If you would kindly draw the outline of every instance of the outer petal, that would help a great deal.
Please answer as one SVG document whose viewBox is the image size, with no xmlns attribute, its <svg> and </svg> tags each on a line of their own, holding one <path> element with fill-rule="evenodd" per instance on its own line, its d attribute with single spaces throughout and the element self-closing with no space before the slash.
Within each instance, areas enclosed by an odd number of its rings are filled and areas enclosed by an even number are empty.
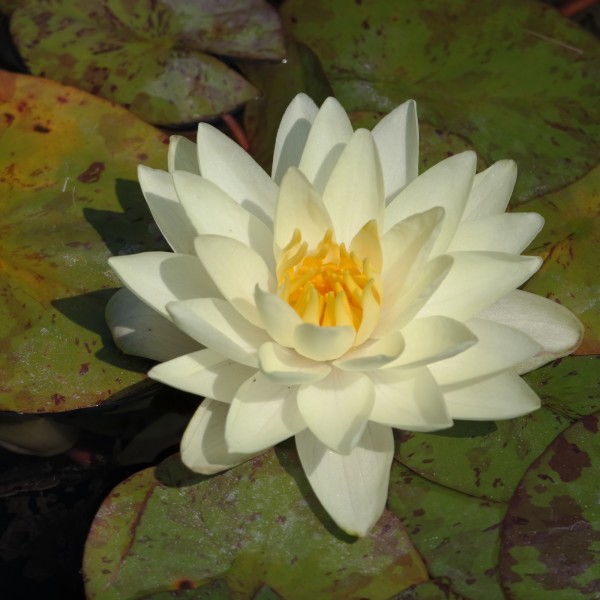
<svg viewBox="0 0 600 600">
<path fill-rule="evenodd" d="M 314 435 L 324 444 L 336 452 L 347 454 L 356 446 L 364 430 L 373 404 L 374 393 L 372 381 L 364 374 L 353 372 L 346 372 L 334 369 L 326 378 L 316 383 L 301 386 L 298 391 L 298 407 L 307 425 Z"/>
<path fill-rule="evenodd" d="M 306 142 L 298 168 L 303 172 L 318 192 L 322 194 L 333 169 L 337 162 L 346 144 L 352 135 L 353 129 L 347 114 L 336 98 L 329 97 L 324 102 L 315 118 Z"/>
<path fill-rule="evenodd" d="M 435 380 L 427 369 L 406 370 L 402 369 L 386 369 L 369 372 L 369 376 L 372 380 L 375 388 L 375 399 L 369 420 L 397 428 L 424 432 L 438 430 L 452 426 L 452 420 L 448 413 L 443 395 Z"/>
<path fill-rule="evenodd" d="M 419 132 L 418 127 L 416 103 L 410 99 L 385 116 L 375 127 L 372 132 L 381 160 L 386 201 L 390 200 L 402 189 L 417 177 L 418 173 Z"/>
<path fill-rule="evenodd" d="M 194 254 L 193 240 L 196 234 L 194 230 L 178 200 L 170 174 L 164 171 L 152 169 L 143 165 L 138 165 L 138 179 L 148 206 L 163 236 L 174 251 L 183 254 Z"/>
<path fill-rule="evenodd" d="M 466 251 L 492 251 L 519 254 L 525 249 L 536 236 L 542 228 L 545 219 L 536 213 L 502 213 L 473 221 L 464 222 L 460 224 L 448 249 L 449 252 Z"/>
<path fill-rule="evenodd" d="M 223 295 L 242 316 L 255 325 L 262 327 L 263 324 L 254 301 L 255 286 L 271 291 L 277 290 L 277 284 L 272 273 L 261 256 L 249 247 L 236 240 L 222 236 L 210 235 L 205 235 L 196 238 L 196 251 L 200 260 L 216 285 Z"/>
<path fill-rule="evenodd" d="M 226 358 L 210 349 L 205 349 L 186 355 L 182 356 L 155 366 L 148 373 L 149 377 L 177 389 L 218 400 L 222 402 L 230 403 L 239 387 L 250 377 L 258 371 L 254 368 L 245 366 Z"/>
<path fill-rule="evenodd" d="M 260 347 L 259 354 L 259 363 L 262 373 L 271 381 L 280 385 L 295 385 L 316 382 L 326 377 L 331 372 L 331 367 L 326 363 L 313 361 L 298 354 L 293 350 L 268 341 Z"/>
<path fill-rule="evenodd" d="M 274 383 L 259 372 L 240 387 L 231 405 L 225 430 L 227 445 L 231 450 L 243 453 L 261 451 L 288 438 L 305 429 L 306 425 L 298 409 L 296 398 L 297 388 Z"/>
<path fill-rule="evenodd" d="M 452 255 L 454 265 L 439 287 L 419 312 L 419 316 L 440 315 L 463 321 L 472 317 L 521 285 L 537 271 L 543 262 L 539 257 L 516 256 L 511 254 L 488 252 L 460 252 Z"/>
<path fill-rule="evenodd" d="M 368 221 L 375 219 L 380 227 L 383 222 L 384 197 L 383 192 L 383 178 L 377 150 L 371 133 L 363 128 L 355 132 L 346 146 L 333 170 L 323 193 L 323 201 L 331 217 L 337 241 L 349 247 L 354 237 Z"/>
<path fill-rule="evenodd" d="M 272 175 L 275 182 L 279 184 L 290 166 L 298 167 L 313 123 L 318 112 L 318 108 L 312 99 L 305 94 L 297 94 L 289 105 L 282 118 L 278 130 L 274 148 Z"/>
<path fill-rule="evenodd" d="M 519 290 L 515 290 L 477 315 L 481 319 L 486 319 L 512 327 L 526 334 L 540 345 L 542 349 L 537 355 L 521 363 L 517 367 L 518 373 L 526 373 L 548 362 L 569 354 L 575 350 L 580 343 L 583 335 L 583 326 L 573 313 L 561 305 L 540 296 Z"/>
<path fill-rule="evenodd" d="M 205 123 L 200 123 L 198 127 L 198 153 L 201 175 L 214 183 L 223 190 L 233 199 L 271 228 L 275 207 L 277 192 L 277 186 L 273 181 L 251 157 L 236 143 L 213 127 Z"/>
<path fill-rule="evenodd" d="M 220 293 L 206 272 L 201 263 L 196 257 L 166 252 L 149 252 L 137 254 L 112 257 L 107 261 L 127 288 L 148 305 L 162 315 L 170 318 L 166 309 L 166 304 L 175 301 L 207 296 L 220 297 Z"/>
<path fill-rule="evenodd" d="M 431 364 L 429 368 L 439 385 L 444 386 L 461 386 L 467 382 L 489 377 L 503 371 L 507 370 L 537 354 L 541 348 L 534 340 L 518 330 L 491 321 L 479 319 L 473 319 L 466 323 L 478 339 L 477 343 L 456 356 Z"/>
<path fill-rule="evenodd" d="M 445 211 L 445 217 L 442 224 L 439 235 L 432 251 L 432 257 L 446 252 L 458 225 L 463 215 L 464 208 L 472 185 L 476 167 L 476 154 L 470 151 L 452 156 L 435 165 L 412 182 L 392 200 L 385 210 L 385 222 L 384 231 L 388 230 L 400 221 L 414 214 L 422 212 L 437 206 L 443 207 Z"/>
<path fill-rule="evenodd" d="M 265 329 L 276 342 L 283 346 L 290 347 L 294 347 L 294 330 L 304 322 L 290 305 L 274 294 L 269 293 L 262 290 L 257 286 L 255 290 L 255 298 L 256 306 Z"/>
<path fill-rule="evenodd" d="M 199 175 L 200 171 L 198 162 L 197 147 L 195 143 L 182 136 L 174 135 L 170 137 L 168 153 L 168 169 L 169 173 L 179 170 Z"/>
<path fill-rule="evenodd" d="M 341 356 L 351 348 L 355 338 L 355 331 L 353 327 L 347 326 L 323 327 L 307 323 L 303 323 L 294 329 L 294 347 L 299 354 L 316 361 L 322 361 L 333 360 Z"/>
<path fill-rule="evenodd" d="M 366 371 L 379 368 L 390 363 L 400 356 L 404 349 L 405 345 L 403 336 L 398 332 L 392 332 L 378 340 L 372 340 L 367 342 L 347 353 L 341 359 L 335 360 L 333 365 L 343 370 L 354 371 Z"/>
<path fill-rule="evenodd" d="M 390 470 L 394 449 L 393 437 L 391 428 L 374 423 L 369 423 L 360 440 L 350 454 L 344 456 L 334 452 L 325 446 L 307 429 L 296 436 L 296 444 L 301 462 L 308 479 L 319 501 L 339 527 L 351 535 L 365 536 L 378 519 L 383 511 L 387 497 Z"/>
<path fill-rule="evenodd" d="M 188 336 L 176 327 L 171 321 L 159 314 L 140 300 L 126 288 L 122 288 L 111 297 L 106 308 L 106 320 L 117 346 L 125 353 L 144 357 L 159 361 L 166 361 L 199 349 L 199 343 Z"/>
<path fill-rule="evenodd" d="M 177 326 L 205 346 L 230 359 L 251 367 L 258 367 L 258 350 L 262 344 L 271 340 L 263 330 L 252 325 L 238 313 L 228 302 L 212 298 L 202 298 L 181 302 L 176 302 L 168 304 L 168 310 Z"/>
<path fill-rule="evenodd" d="M 216 473 L 230 468 L 248 460 L 259 453 L 250 454 L 234 453 L 229 451 L 225 442 L 225 426 L 229 405 L 207 398 L 202 403 L 196 411 L 186 429 L 181 442 L 181 457 L 184 464 L 192 471 L 208 475 Z"/>
<path fill-rule="evenodd" d="M 233 238 L 256 251 L 274 271 L 274 265 L 272 247 L 272 232 L 262 221 L 243 208 L 212 182 L 202 177 L 183 171 L 177 171 L 173 173 L 174 184 L 181 204 L 188 218 L 198 235 L 210 234 Z"/>
<path fill-rule="evenodd" d="M 450 391 L 445 391 L 444 395 L 449 412 L 452 418 L 456 419 L 477 420 L 495 420 L 515 418 L 529 413 L 539 408 L 541 404 L 539 399 L 532 389 L 514 372 L 507 371 L 485 380 Z"/>
</svg>

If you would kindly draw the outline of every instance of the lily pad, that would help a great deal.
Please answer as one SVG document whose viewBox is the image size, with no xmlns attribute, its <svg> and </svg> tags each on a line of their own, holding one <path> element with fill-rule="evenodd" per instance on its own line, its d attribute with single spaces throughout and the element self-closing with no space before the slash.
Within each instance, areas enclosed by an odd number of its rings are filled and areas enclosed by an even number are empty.
<svg viewBox="0 0 600 600">
<path fill-rule="evenodd" d="M 513 496 L 503 527 L 502 546 L 500 565 L 503 584 L 511 598 L 541 598 L 552 600 L 595 598 L 600 596 L 600 572 L 598 568 L 598 552 L 600 548 L 600 508 L 598 502 L 598 479 L 597 466 L 600 460 L 600 437 L 598 433 L 600 412 L 583 418 L 559 436 L 530 468 Z"/>
<path fill-rule="evenodd" d="M 230 111 L 257 95 L 256 89 L 235 71 L 212 54 L 258 59 L 283 59 L 283 39 L 279 18 L 275 10 L 263 0 L 225 0 L 101 0 L 91 3 L 84 0 L 25 0 L 11 16 L 11 30 L 16 46 L 33 74 L 46 76 L 83 89 L 122 104 L 147 121 L 165 125 L 191 123 Z"/>
<path fill-rule="evenodd" d="M 368 537 L 356 540 L 340 532 L 314 498 L 293 449 L 278 448 L 218 476 L 208 477 L 192 474 L 181 465 L 178 457 L 172 457 L 156 468 L 141 471 L 117 487 L 104 502 L 95 519 L 86 545 L 84 568 L 88 598 L 115 599 L 150 596 L 159 592 L 200 588 L 214 580 L 225 580 L 233 598 L 256 597 L 273 592 L 288 600 L 307 598 L 341 600 L 352 598 L 386 599 L 395 593 L 428 579 L 426 569 L 397 518 L 388 510 Z"/>
<path fill-rule="evenodd" d="M 0 410 L 24 412 L 60 412 L 99 404 L 116 397 L 129 386 L 144 384 L 148 361 L 123 355 L 114 345 L 104 319 L 105 303 L 119 284 L 105 262 L 112 253 L 137 252 L 161 247 L 161 238 L 144 203 L 135 175 L 138 162 L 159 168 L 166 160 L 166 138 L 159 132 L 121 108 L 83 92 L 43 79 L 0 72 L 0 138 L 3 150 L 0 167 Z"/>
<path fill-rule="evenodd" d="M 416 98 L 421 120 L 468 141 L 488 164 L 507 157 L 516 160 L 521 168 L 515 196 L 518 202 L 553 191 L 578 179 L 597 164 L 600 158 L 600 104 L 596 101 L 599 94 L 600 49 L 595 39 L 541 3 L 523 0 L 494 1 L 447 0 L 390 2 L 382 0 L 345 1 L 289 0 L 282 6 L 282 16 L 291 33 L 316 53 L 337 96 L 347 110 L 371 110 L 387 112 L 408 98 Z"/>
</svg>

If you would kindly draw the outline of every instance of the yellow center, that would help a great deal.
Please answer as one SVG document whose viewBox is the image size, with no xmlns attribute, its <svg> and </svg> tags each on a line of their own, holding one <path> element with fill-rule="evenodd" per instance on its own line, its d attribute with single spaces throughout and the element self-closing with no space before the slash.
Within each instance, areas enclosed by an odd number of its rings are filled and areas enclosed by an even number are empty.
<svg viewBox="0 0 600 600">
<path fill-rule="evenodd" d="M 320 243 L 312 250 L 308 251 L 308 244 L 302 240 L 300 231 L 296 229 L 289 244 L 283 249 L 277 268 L 278 284 L 278 295 L 290 305 L 305 322 L 326 326 L 353 326 L 357 332 L 363 319 L 363 301 L 366 295 L 373 297 L 380 305 L 380 294 L 376 284 L 378 278 L 367 258 L 360 260 L 354 252 L 349 252 L 343 244 L 338 244 L 333 240 L 333 231 L 328 229 Z"/>
</svg>

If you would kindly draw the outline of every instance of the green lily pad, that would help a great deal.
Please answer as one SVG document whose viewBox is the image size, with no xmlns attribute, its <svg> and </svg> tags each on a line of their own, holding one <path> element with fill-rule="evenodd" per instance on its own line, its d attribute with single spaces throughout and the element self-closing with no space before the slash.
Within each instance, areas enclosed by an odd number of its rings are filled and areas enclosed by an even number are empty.
<svg viewBox="0 0 600 600">
<path fill-rule="evenodd" d="M 159 168 L 166 160 L 166 137 L 123 109 L 81 91 L 47 80 L 0 72 L 0 138 L 3 150 L 0 162 L 0 410 L 24 412 L 58 412 L 96 405 L 114 398 L 131 385 L 144 385 L 148 361 L 125 356 L 114 345 L 104 319 L 105 303 L 119 284 L 105 262 L 112 253 L 135 252 L 159 248 L 161 239 L 142 198 L 135 176 L 138 162 Z"/>
<path fill-rule="evenodd" d="M 447 0 L 391 2 L 384 0 L 345 1 L 289 0 L 282 6 L 282 19 L 297 40 L 309 46 L 319 58 L 337 96 L 348 111 L 369 110 L 388 112 L 407 98 L 416 98 L 421 120 L 468 141 L 488 164 L 504 158 L 515 159 L 521 168 L 515 196 L 519 202 L 553 191 L 579 178 L 598 163 L 600 156 L 600 105 L 597 101 L 599 93 L 600 49 L 596 40 L 552 10 L 537 2 L 522 0 L 494 1 Z"/>
<path fill-rule="evenodd" d="M 86 546 L 84 568 L 88 598 L 105 600 L 138 597 L 182 588 L 200 588 L 213 580 L 225 580 L 233 598 L 259 597 L 273 592 L 288 600 L 307 598 L 341 600 L 356 598 L 387 599 L 395 593 L 428 579 L 426 569 L 396 517 L 387 510 L 369 536 L 356 540 L 340 532 L 313 497 L 294 450 L 278 448 L 218 476 L 206 477 L 192 474 L 183 467 L 177 457 L 172 457 L 154 469 L 143 470 L 118 486 L 105 501 L 94 521 Z"/>
<path fill-rule="evenodd" d="M 119 103 L 149 122 L 167 125 L 190 123 L 229 112 L 258 94 L 256 89 L 235 71 L 211 54 L 258 59 L 282 59 L 284 55 L 281 25 L 276 11 L 263 0 L 178 0 L 174 1 L 136 0 L 101 0 L 91 3 L 84 0 L 25 0 L 11 16 L 11 30 L 16 46 L 33 74 L 46 76 L 83 89 Z"/>
<path fill-rule="evenodd" d="M 559 436 L 530 468 L 513 496 L 503 525 L 502 548 L 500 556 L 500 566 L 503 584 L 512 598 L 541 598 L 552 600 L 597 598 L 600 594 L 600 572 L 598 568 L 598 553 L 600 549 L 600 508 L 598 502 L 598 477 L 597 466 L 600 461 L 600 438 L 598 431 L 600 412 L 583 418 Z"/>
</svg>

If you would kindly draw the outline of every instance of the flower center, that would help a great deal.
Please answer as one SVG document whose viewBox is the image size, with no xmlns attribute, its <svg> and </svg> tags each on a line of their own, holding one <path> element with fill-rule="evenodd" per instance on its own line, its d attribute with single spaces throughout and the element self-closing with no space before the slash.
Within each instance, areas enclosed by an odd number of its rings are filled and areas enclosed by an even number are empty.
<svg viewBox="0 0 600 600">
<path fill-rule="evenodd" d="M 380 295 L 376 285 L 376 275 L 373 271 L 368 258 L 360 260 L 354 252 L 349 252 L 343 244 L 338 244 L 334 241 L 332 229 L 328 229 L 320 243 L 312 250 L 308 251 L 308 244 L 302 241 L 300 230 L 296 229 L 289 244 L 284 248 L 277 267 L 278 285 L 278 295 L 290 305 L 305 322 L 326 326 L 352 326 L 357 332 L 363 319 L 363 299 L 366 293 L 374 296 L 379 305 Z"/>
</svg>

